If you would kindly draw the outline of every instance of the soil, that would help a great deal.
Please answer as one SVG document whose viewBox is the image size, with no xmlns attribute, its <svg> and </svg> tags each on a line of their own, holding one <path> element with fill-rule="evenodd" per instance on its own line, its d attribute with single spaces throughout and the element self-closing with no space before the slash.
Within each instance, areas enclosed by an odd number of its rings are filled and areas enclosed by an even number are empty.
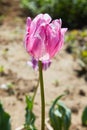
<svg viewBox="0 0 87 130">
<path fill-rule="evenodd" d="M 25 33 L 25 18 L 21 18 L 21 9 L 19 6 L 19 0 L 13 0 L 12 2 L 8 0 L 3 0 L 4 2 L 2 7 L 4 7 L 5 13 L 1 12 L 5 17 L 4 18 L 1 25 L 0 26 L 0 66 L 4 66 L 4 70 L 0 75 L 0 87 L 4 84 L 11 84 L 12 87 L 8 89 L 4 89 L 0 88 L 0 99 L 5 109 L 11 116 L 11 118 L 12 130 L 14 130 L 18 127 L 24 124 L 25 108 L 25 95 L 32 95 L 35 90 L 38 80 L 38 72 L 33 70 L 30 66 L 27 65 L 27 61 L 29 61 L 30 57 L 26 52 L 23 45 L 23 41 Z M 77 62 L 73 59 L 72 55 L 68 54 L 65 50 L 66 50 L 66 43 L 65 45 L 61 51 L 52 61 L 51 67 L 46 71 L 44 71 L 45 96 L 46 100 L 46 118 L 48 118 L 48 112 L 52 102 L 56 97 L 66 92 L 69 94 L 67 95 L 61 99 L 66 105 L 66 106 L 70 108 L 72 112 L 72 118 L 70 130 L 87 130 L 87 127 L 82 126 L 81 119 L 83 109 L 87 106 L 87 83 L 84 79 L 83 77 L 77 77 L 77 74 L 75 70 L 79 70 L 80 68 Z M 38 91 L 37 94 L 35 98 L 34 111 L 37 118 L 36 123 L 38 130 L 40 130 L 40 112 L 41 108 L 40 99 L 40 91 L 38 87 Z"/>
</svg>

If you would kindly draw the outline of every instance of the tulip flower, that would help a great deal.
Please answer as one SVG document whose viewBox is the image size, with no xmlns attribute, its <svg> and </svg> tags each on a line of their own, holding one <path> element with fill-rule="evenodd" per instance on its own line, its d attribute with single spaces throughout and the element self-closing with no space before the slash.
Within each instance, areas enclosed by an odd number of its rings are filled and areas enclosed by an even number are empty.
<svg viewBox="0 0 87 130">
<path fill-rule="evenodd" d="M 45 104 L 44 87 L 43 76 L 42 69 L 45 70 L 49 67 L 51 63 L 51 59 L 59 52 L 62 47 L 64 43 L 64 35 L 67 30 L 67 28 L 62 28 L 62 23 L 61 19 L 57 19 L 52 21 L 52 18 L 47 14 L 38 14 L 33 20 L 29 17 L 27 18 L 26 29 L 26 33 L 25 37 L 24 44 L 25 47 L 27 52 L 31 55 L 32 59 L 31 62 L 28 62 L 33 68 L 37 70 L 38 68 L 39 72 L 40 89 L 41 91 L 41 117 L 42 115 L 41 122 L 41 130 L 45 130 Z"/>
<path fill-rule="evenodd" d="M 33 58 L 39 61 L 39 60 L 42 61 L 50 60 L 53 56 L 54 57 L 57 52 L 59 52 L 64 43 L 64 35 L 67 29 L 68 28 L 61 28 L 62 24 L 62 23 L 61 19 L 57 19 L 52 21 L 51 17 L 47 14 L 40 14 L 36 16 L 33 20 L 29 17 L 27 18 L 26 31 L 25 39 L 24 44 L 27 51 Z"/>
</svg>

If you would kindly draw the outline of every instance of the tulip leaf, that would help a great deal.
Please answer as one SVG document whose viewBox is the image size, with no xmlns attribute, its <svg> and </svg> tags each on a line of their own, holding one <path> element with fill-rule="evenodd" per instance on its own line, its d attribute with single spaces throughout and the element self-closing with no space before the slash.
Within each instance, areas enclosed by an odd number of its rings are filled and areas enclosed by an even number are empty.
<svg viewBox="0 0 87 130">
<path fill-rule="evenodd" d="M 50 122 L 54 130 L 69 130 L 69 129 L 71 122 L 71 110 L 65 106 L 63 102 L 59 101 L 59 99 L 64 95 L 60 95 L 62 96 L 57 97 L 54 101 L 51 107 L 49 112 Z"/>
<path fill-rule="evenodd" d="M 10 115 L 6 112 L 5 112 L 1 103 L 0 104 L 0 130 L 11 130 L 10 119 Z"/>
<path fill-rule="evenodd" d="M 83 111 L 82 116 L 82 125 L 87 126 L 87 106 L 86 106 Z"/>
<path fill-rule="evenodd" d="M 37 130 L 34 124 L 35 122 L 36 117 L 35 116 L 33 112 L 33 101 L 32 97 L 30 97 L 26 96 L 26 111 L 25 118 L 25 122 L 24 126 L 26 130 Z"/>
</svg>

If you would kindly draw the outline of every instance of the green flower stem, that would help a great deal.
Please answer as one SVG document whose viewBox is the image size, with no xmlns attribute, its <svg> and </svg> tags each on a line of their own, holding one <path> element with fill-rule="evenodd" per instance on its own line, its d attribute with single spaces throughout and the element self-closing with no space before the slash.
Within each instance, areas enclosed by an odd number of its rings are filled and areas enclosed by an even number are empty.
<svg viewBox="0 0 87 130">
<path fill-rule="evenodd" d="M 44 89 L 43 76 L 42 67 L 42 63 L 43 62 L 39 61 L 39 74 L 40 84 L 41 98 L 41 130 L 45 130 L 45 102 Z"/>
<path fill-rule="evenodd" d="M 35 91 L 33 97 L 32 101 L 33 99 L 33 103 L 37 92 L 37 91 L 39 84 L 39 79 L 38 79 Z"/>
</svg>

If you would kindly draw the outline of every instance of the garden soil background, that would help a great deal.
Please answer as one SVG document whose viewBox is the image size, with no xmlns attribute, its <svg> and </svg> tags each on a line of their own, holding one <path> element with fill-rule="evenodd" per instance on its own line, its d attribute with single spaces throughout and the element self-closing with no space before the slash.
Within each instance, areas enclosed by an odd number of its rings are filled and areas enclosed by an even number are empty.
<svg viewBox="0 0 87 130">
<path fill-rule="evenodd" d="M 22 15 L 21 8 L 18 7 L 19 3 L 19 1 L 15 0 L 12 1 L 6 0 L 0 8 L 1 13 L 3 13 L 4 17 L 3 19 L 0 23 L 0 66 L 4 66 L 4 71 L 0 76 L 0 87 L 2 86 L 4 84 L 12 84 L 12 88 L 7 90 L 2 89 L 0 88 L 0 93 L 0 99 L 3 104 L 3 106 L 7 112 L 11 115 L 11 120 L 12 130 L 14 130 L 18 127 L 24 124 L 25 118 L 25 95 L 32 95 L 35 90 L 38 80 L 38 72 L 34 71 L 31 67 L 27 65 L 27 61 L 29 61 L 30 57 L 26 52 L 23 44 L 25 32 L 25 19 Z M 87 130 L 87 127 L 83 127 L 81 123 L 81 120 L 82 112 L 85 106 L 87 106 L 87 83 L 84 79 L 83 77 L 79 78 L 77 76 L 76 70 L 79 70 L 80 68 L 77 62 L 73 59 L 72 55 L 68 54 L 65 50 L 67 45 L 66 46 L 66 42 L 63 48 L 60 53 L 56 55 L 54 59 L 52 61 L 51 67 L 46 71 L 44 71 L 44 81 L 46 104 L 46 118 L 48 118 L 48 115 L 49 109 L 53 100 L 58 96 L 66 92 L 69 94 L 65 96 L 61 99 L 66 105 L 66 106 L 70 108 L 72 112 L 72 118 L 70 130 Z M 40 98 L 40 91 L 38 86 L 38 91 L 36 96 L 35 99 L 34 112 L 37 118 L 36 123 L 38 130 L 40 130 L 40 113 L 41 109 Z M 2 12 L 2 9 L 3 9 L 4 12 Z"/>
</svg>

